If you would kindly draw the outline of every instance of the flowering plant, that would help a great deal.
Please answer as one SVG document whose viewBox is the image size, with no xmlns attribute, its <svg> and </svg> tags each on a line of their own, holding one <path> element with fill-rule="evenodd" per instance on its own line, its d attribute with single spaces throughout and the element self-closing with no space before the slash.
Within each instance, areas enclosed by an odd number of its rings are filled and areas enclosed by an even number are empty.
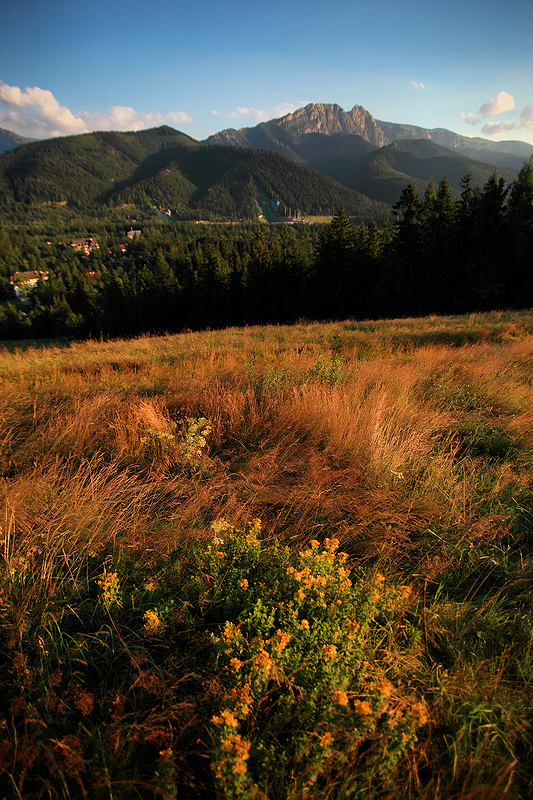
<svg viewBox="0 0 533 800">
<path fill-rule="evenodd" d="M 406 587 L 395 588 L 380 574 L 356 580 L 347 567 L 347 555 L 339 550 L 338 540 L 313 541 L 297 554 L 275 545 L 268 550 L 269 562 L 261 582 L 252 571 L 244 578 L 243 565 L 247 549 L 252 549 L 254 565 L 260 557 L 259 526 L 251 537 L 249 526 L 243 531 L 225 527 L 223 538 L 216 545 L 219 560 L 225 562 L 224 583 L 226 594 L 234 587 L 234 615 L 212 637 L 225 690 L 219 711 L 212 716 L 213 766 L 216 781 L 224 797 L 286 796 L 287 787 L 300 787 L 300 791 L 338 776 L 350 758 L 362 764 L 367 777 L 370 769 L 385 782 L 398 762 L 416 742 L 417 729 L 428 720 L 425 703 L 408 697 L 379 671 L 373 659 L 380 610 L 400 609 L 410 592 Z"/>
</svg>

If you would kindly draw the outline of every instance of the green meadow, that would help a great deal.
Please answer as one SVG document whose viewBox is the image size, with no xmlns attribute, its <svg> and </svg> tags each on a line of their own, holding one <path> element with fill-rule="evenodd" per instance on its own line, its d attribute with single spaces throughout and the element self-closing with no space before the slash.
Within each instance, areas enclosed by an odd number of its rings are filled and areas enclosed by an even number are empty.
<svg viewBox="0 0 533 800">
<path fill-rule="evenodd" d="M 533 796 L 532 662 L 533 623 L 533 312 L 503 312 L 451 317 L 240 328 L 125 340 L 54 343 L 4 342 L 0 350 L 0 676 L 0 799 L 220 798 L 229 800 L 525 800 Z"/>
</svg>

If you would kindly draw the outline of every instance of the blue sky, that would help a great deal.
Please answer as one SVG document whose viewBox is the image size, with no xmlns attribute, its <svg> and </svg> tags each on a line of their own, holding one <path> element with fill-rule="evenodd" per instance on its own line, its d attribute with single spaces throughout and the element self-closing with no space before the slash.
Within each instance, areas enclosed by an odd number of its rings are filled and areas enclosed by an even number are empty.
<svg viewBox="0 0 533 800">
<path fill-rule="evenodd" d="M 347 110 L 361 104 L 377 119 L 432 128 L 439 127 L 496 140 L 517 139 L 533 143 L 533 2 L 529 0 L 445 0 L 383 0 L 379 3 L 342 0 L 263 0 L 256 2 L 237 0 L 157 0 L 153 3 L 130 0 L 69 0 L 18 0 L 2 11 L 0 29 L 0 127 L 38 138 L 97 130 L 131 130 L 168 124 L 200 140 L 225 127 L 247 127 L 279 116 L 311 102 L 336 103 Z"/>
</svg>

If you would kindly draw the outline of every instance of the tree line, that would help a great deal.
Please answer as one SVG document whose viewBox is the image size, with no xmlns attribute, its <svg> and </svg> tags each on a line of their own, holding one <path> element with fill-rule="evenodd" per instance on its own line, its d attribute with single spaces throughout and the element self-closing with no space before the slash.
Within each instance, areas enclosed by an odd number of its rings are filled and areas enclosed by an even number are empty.
<svg viewBox="0 0 533 800">
<path fill-rule="evenodd" d="M 318 319 L 371 318 L 463 313 L 501 308 L 520 308 L 533 306 L 533 163 L 525 163 L 516 180 L 508 185 L 495 172 L 483 187 L 473 187 L 470 174 L 463 178 L 460 197 L 454 199 L 445 177 L 436 187 L 432 182 L 421 197 L 410 182 L 393 208 L 392 218 L 379 227 L 375 222 L 357 225 L 341 207 L 329 225 L 197 225 L 190 223 L 145 226 L 141 237 L 130 241 L 102 230 L 99 250 L 85 257 L 68 247 L 58 251 L 55 244 L 27 231 L 0 230 L 0 335 L 3 339 L 30 337 L 111 337 L 243 325 L 294 322 L 302 318 Z M 9 278 L 12 272 L 31 269 L 49 273 L 24 300 L 15 300 Z"/>
</svg>

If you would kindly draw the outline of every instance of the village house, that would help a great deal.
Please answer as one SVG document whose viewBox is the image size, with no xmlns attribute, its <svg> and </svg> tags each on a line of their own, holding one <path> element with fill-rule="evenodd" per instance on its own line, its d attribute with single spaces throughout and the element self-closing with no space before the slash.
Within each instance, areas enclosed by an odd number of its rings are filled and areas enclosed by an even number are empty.
<svg viewBox="0 0 533 800">
<path fill-rule="evenodd" d="M 69 242 L 69 246 L 78 251 L 81 251 L 85 253 L 85 255 L 89 255 L 91 251 L 95 249 L 99 249 L 99 243 L 92 237 L 74 239 Z"/>
<path fill-rule="evenodd" d="M 9 280 L 14 289 L 17 298 L 25 294 L 36 286 L 40 280 L 48 280 L 49 276 L 48 272 L 32 270 L 33 271 L 18 272 L 11 276 Z"/>
</svg>

